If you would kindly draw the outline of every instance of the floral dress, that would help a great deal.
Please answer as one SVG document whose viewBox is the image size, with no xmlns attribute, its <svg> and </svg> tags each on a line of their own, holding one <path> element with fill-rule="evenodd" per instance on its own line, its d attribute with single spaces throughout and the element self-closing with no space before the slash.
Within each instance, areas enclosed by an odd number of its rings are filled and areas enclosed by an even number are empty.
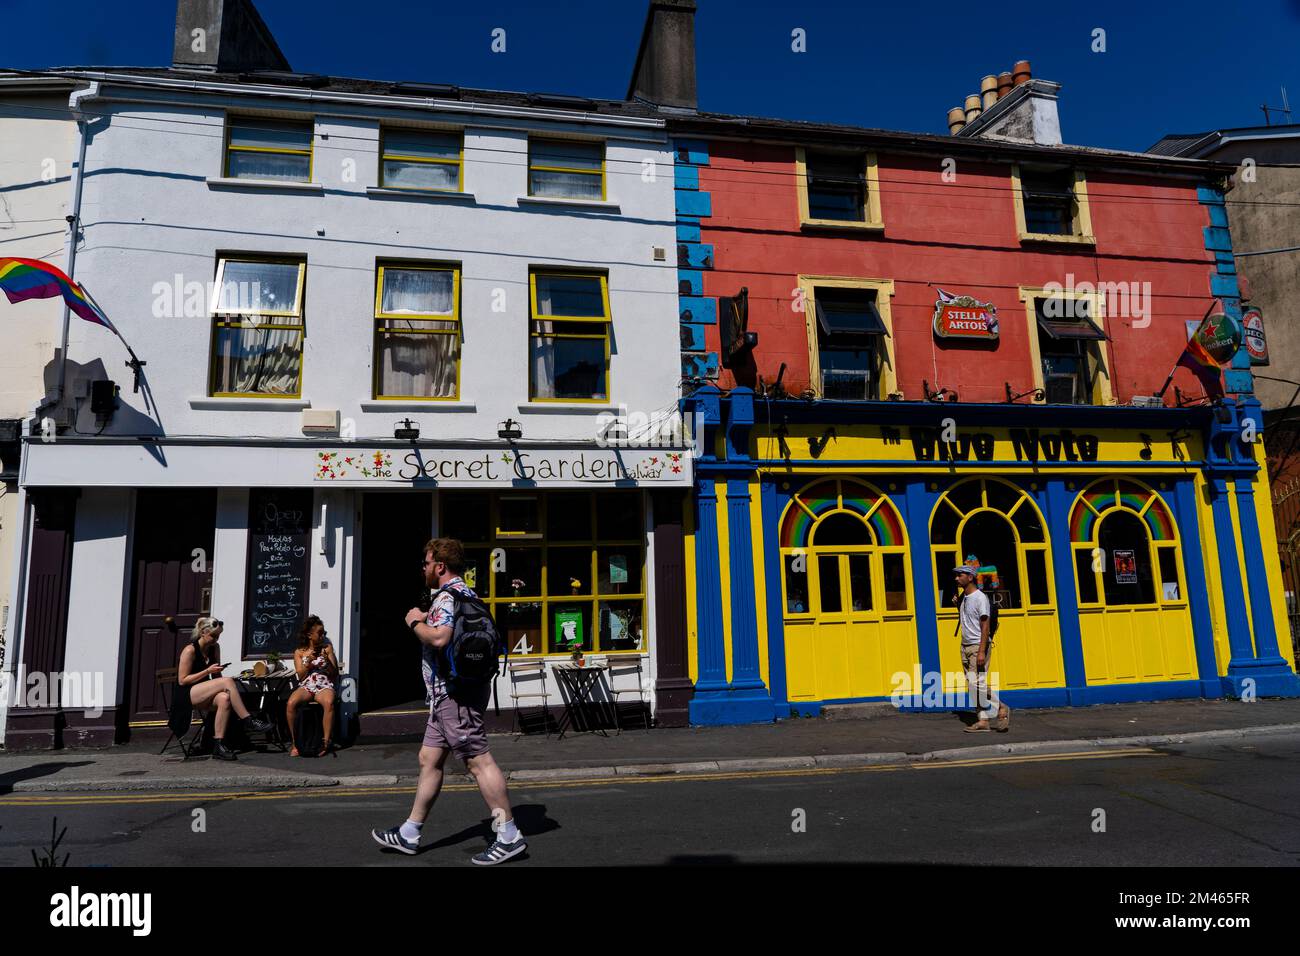
<svg viewBox="0 0 1300 956">
<path fill-rule="evenodd" d="M 313 657 L 303 658 L 309 674 L 300 682 L 300 687 L 314 694 L 324 690 L 334 690 L 335 686 L 329 675 L 329 661 L 323 652 Z"/>
</svg>

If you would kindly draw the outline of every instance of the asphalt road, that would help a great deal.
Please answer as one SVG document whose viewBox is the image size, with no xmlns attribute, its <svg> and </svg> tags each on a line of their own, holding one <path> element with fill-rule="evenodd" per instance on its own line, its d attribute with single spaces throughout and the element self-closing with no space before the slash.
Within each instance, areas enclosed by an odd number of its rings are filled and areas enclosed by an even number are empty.
<svg viewBox="0 0 1300 956">
<path fill-rule="evenodd" d="M 531 850 L 508 866 L 695 863 L 894 863 L 1209 866 L 1292 866 L 1300 862 L 1300 741 L 1292 737 L 1261 738 L 1126 753 L 1004 757 L 911 767 L 700 775 L 515 787 L 511 797 Z M 70 853 L 70 866 L 301 865 L 392 865 L 414 867 L 462 865 L 489 840 L 486 809 L 476 792 L 463 786 L 444 791 L 429 821 L 421 854 L 411 857 L 385 852 L 372 842 L 369 829 L 401 823 L 410 805 L 408 788 L 332 788 L 272 793 L 153 793 L 8 795 L 0 798 L 0 866 L 32 866 L 30 850 L 48 846 L 53 818 L 68 829 L 59 853 Z"/>
</svg>

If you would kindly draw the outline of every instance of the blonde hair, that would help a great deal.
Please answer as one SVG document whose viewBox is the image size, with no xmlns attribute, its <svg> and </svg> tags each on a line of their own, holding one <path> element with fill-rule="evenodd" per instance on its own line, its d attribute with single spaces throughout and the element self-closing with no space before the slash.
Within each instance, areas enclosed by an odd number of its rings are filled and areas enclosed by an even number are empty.
<svg viewBox="0 0 1300 956">
<path fill-rule="evenodd" d="M 216 619 L 212 617 L 199 617 L 191 632 L 191 641 L 198 641 L 204 633 L 212 629 Z"/>
</svg>

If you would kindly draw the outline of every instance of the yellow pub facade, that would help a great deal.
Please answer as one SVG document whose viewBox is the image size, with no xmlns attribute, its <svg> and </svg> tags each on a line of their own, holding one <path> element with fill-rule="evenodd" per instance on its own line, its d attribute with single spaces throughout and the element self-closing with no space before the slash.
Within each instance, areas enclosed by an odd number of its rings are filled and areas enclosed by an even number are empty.
<svg viewBox="0 0 1300 956">
<path fill-rule="evenodd" d="M 818 713 L 825 704 L 888 700 L 906 709 L 951 709 L 965 705 L 951 569 L 971 556 L 995 571 L 999 622 L 989 674 L 1012 706 L 1050 706 L 1189 697 L 1297 696 L 1300 686 L 1292 665 L 1272 514 L 1251 420 L 1263 421 L 1253 398 L 1212 409 L 767 400 L 742 387 L 723 394 L 710 386 L 689 399 L 704 430 L 687 549 L 689 655 L 694 685 L 692 724 L 738 723 Z"/>
</svg>

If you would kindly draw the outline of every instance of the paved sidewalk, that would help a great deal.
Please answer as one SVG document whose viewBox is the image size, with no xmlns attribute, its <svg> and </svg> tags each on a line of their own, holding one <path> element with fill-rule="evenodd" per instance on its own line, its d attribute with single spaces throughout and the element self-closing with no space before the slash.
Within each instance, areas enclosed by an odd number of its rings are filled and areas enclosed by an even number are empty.
<svg viewBox="0 0 1300 956">
<path fill-rule="evenodd" d="M 961 715 L 888 712 L 868 719 L 791 719 L 774 724 L 711 728 L 628 730 L 620 735 L 575 735 L 564 738 L 491 736 L 492 750 L 513 781 L 575 779 L 633 774 L 726 771 L 857 765 L 1134 745 L 1170 745 L 1189 734 L 1212 734 L 1230 739 L 1256 733 L 1300 733 L 1300 700 L 1266 700 L 1248 704 L 1220 699 L 1015 711 L 1007 734 L 964 734 Z M 291 758 L 284 754 L 247 752 L 236 762 L 157 756 L 160 741 L 112 749 L 0 753 L 0 795 L 12 792 L 194 789 L 209 790 L 413 784 L 417 772 L 417 741 L 358 745 L 323 759 Z M 463 769 L 453 758 L 448 768 L 454 773 Z"/>
</svg>

